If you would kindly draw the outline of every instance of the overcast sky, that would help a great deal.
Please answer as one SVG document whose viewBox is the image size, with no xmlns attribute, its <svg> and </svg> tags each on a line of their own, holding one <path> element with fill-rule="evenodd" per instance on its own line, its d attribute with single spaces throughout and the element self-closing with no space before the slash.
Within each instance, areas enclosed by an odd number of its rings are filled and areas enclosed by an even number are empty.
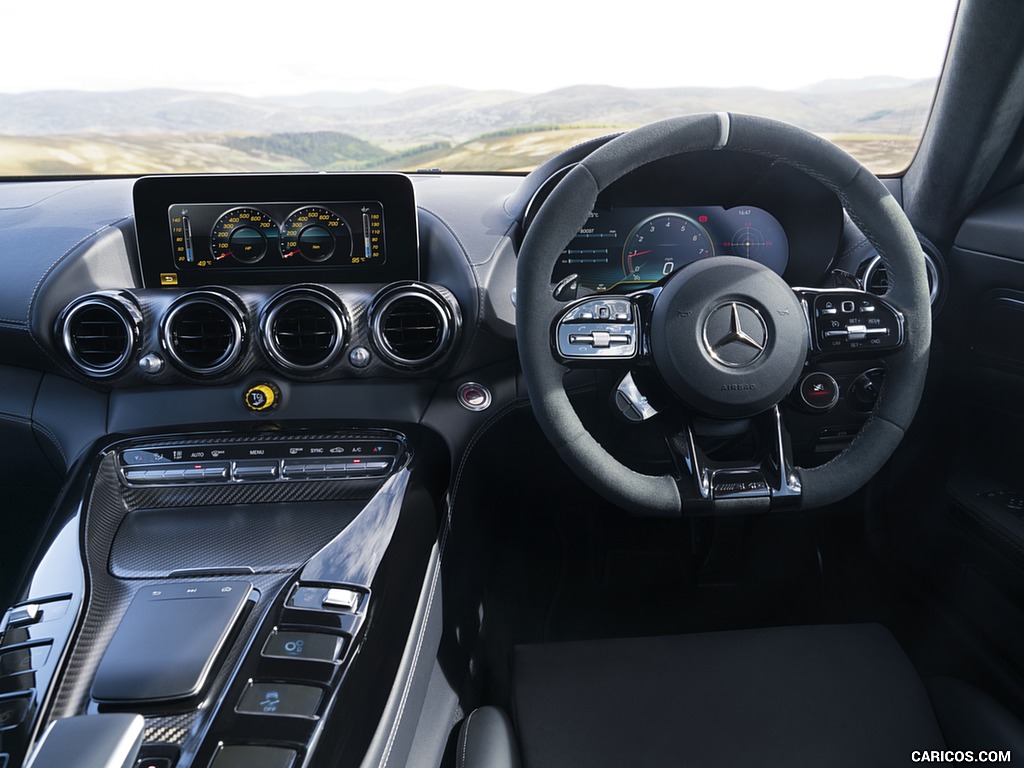
<svg viewBox="0 0 1024 768">
<path fill-rule="evenodd" d="M 627 87 L 744 86 L 790 89 L 826 79 L 886 75 L 925 79 L 940 72 L 956 0 L 743 0 L 609 1 L 589 4 L 541 0 L 509 2 L 351 0 L 231 3 L 214 0 L 172 0 L 168 2 L 38 0 L 5 4 L 0 62 L 0 93 L 55 89 L 116 90 L 143 87 L 170 87 L 263 96 L 318 91 L 404 90 L 434 84 L 540 92 L 572 84 L 596 83 Z"/>
</svg>

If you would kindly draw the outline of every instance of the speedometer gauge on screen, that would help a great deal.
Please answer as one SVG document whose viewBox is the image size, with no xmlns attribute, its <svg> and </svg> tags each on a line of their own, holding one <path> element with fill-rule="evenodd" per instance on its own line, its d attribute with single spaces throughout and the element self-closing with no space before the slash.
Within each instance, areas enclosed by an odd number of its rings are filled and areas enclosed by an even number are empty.
<svg viewBox="0 0 1024 768">
<path fill-rule="evenodd" d="M 579 275 L 579 289 L 590 292 L 626 291 L 654 284 L 693 262 L 718 255 L 732 255 L 757 261 L 780 275 L 785 272 L 789 257 L 788 239 L 779 221 L 763 209 L 747 206 L 739 206 L 727 209 L 720 206 L 666 208 L 619 208 L 593 211 L 586 225 L 563 251 L 554 269 L 552 281 L 557 282 L 573 274 Z"/>
</svg>

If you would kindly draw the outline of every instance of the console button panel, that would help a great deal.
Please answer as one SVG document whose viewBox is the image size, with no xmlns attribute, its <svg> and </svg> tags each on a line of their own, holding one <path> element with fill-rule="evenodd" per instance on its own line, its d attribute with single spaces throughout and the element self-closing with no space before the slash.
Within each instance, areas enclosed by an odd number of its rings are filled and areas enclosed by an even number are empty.
<svg viewBox="0 0 1024 768">
<path fill-rule="evenodd" d="M 340 438 L 333 440 L 301 440 L 273 442 L 258 441 L 148 446 L 121 451 L 119 455 L 119 472 L 124 483 L 131 486 L 166 486 L 171 485 L 259 483 L 325 479 L 357 479 L 385 477 L 393 467 L 401 450 L 399 441 L 394 439 L 352 439 Z"/>
</svg>

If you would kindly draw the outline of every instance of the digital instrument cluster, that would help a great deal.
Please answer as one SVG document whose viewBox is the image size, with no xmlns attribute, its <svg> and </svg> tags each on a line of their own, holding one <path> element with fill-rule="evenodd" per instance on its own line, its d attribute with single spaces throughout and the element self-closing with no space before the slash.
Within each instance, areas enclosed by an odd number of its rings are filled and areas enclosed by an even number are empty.
<svg viewBox="0 0 1024 768">
<path fill-rule="evenodd" d="M 552 281 L 556 283 L 573 274 L 578 275 L 579 289 L 584 292 L 624 292 L 656 283 L 689 263 L 712 256 L 731 255 L 758 261 L 780 275 L 785 272 L 789 259 L 789 243 L 783 227 L 775 217 L 761 208 L 746 206 L 727 208 L 718 205 L 668 208 L 626 207 L 593 210 L 587 223 L 563 251 L 554 269 Z"/>
<path fill-rule="evenodd" d="M 410 179 L 398 174 L 284 174 L 255 176 L 146 177 L 136 182 L 133 190 L 141 272 L 145 287 L 164 287 L 245 284 L 285 284 L 299 281 L 333 283 L 375 283 L 418 278 L 418 239 L 415 202 Z"/>
</svg>

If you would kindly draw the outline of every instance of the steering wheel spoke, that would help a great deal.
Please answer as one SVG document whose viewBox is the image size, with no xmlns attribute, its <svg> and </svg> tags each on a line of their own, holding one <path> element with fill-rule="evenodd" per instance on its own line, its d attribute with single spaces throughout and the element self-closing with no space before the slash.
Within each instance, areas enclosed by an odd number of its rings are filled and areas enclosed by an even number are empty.
<svg viewBox="0 0 1024 768">
<path fill-rule="evenodd" d="M 585 366 L 606 365 L 626 367 L 644 363 L 647 354 L 644 333 L 648 302 L 640 301 L 634 296 L 587 297 L 570 303 L 555 319 L 552 330 L 552 353 L 558 362 L 567 366 Z"/>
<path fill-rule="evenodd" d="M 677 466 L 679 490 L 683 515 L 715 515 L 744 514 L 799 507 L 802 490 L 801 482 L 792 464 L 788 437 L 779 408 L 775 407 L 750 419 L 719 421 L 701 424 L 692 418 L 686 419 L 683 428 L 668 435 L 667 441 Z M 723 458 L 707 447 L 709 442 L 720 442 L 729 435 L 754 434 L 755 452 L 745 459 Z"/>
<path fill-rule="evenodd" d="M 809 349 L 811 357 L 837 356 L 876 356 L 895 351 L 903 346 L 905 337 L 904 314 L 879 296 L 865 291 L 846 288 L 834 289 L 818 289 L 794 288 L 806 312 L 809 332 Z"/>
</svg>

